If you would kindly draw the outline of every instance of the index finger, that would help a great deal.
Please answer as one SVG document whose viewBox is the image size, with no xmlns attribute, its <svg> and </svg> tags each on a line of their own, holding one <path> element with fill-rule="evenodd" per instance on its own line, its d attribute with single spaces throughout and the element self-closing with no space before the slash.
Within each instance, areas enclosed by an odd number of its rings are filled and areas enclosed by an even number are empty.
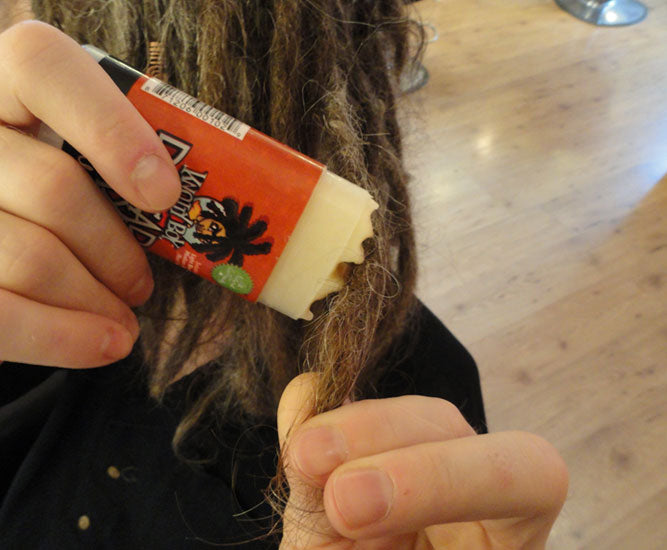
<svg viewBox="0 0 667 550">
<path fill-rule="evenodd" d="M 323 486 L 329 473 L 343 462 L 396 449 L 433 441 L 442 441 L 474 435 L 474 431 L 453 404 L 441 399 L 416 395 L 409 395 L 400 397 L 359 401 L 315 416 L 298 427 L 290 442 L 290 456 L 295 467 L 314 482 Z"/>
<path fill-rule="evenodd" d="M 0 83 L 0 121 L 17 126 L 31 128 L 39 119 L 49 125 L 92 163 L 105 181 L 129 202 L 146 211 L 166 210 L 177 200 L 180 193 L 180 184 L 177 173 L 170 156 L 152 128 L 141 116 L 100 66 L 75 41 L 53 27 L 37 21 L 28 21 L 17 24 L 0 35 Z"/>
<path fill-rule="evenodd" d="M 555 518 L 567 494 L 567 468 L 553 446 L 537 436 L 522 432 L 502 432 L 433 443 L 427 443 L 396 450 L 342 464 L 328 479 L 324 494 L 324 503 L 328 519 L 339 534 L 352 539 L 363 539 L 415 532 L 427 527 L 441 524 L 507 518 L 543 518 L 547 523 Z"/>
</svg>

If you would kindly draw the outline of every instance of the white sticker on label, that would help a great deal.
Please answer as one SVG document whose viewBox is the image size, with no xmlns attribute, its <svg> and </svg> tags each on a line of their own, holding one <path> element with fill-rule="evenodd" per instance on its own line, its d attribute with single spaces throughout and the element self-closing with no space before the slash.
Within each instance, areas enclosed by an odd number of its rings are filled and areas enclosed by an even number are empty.
<svg viewBox="0 0 667 550">
<path fill-rule="evenodd" d="M 241 140 L 243 140 L 250 127 L 246 124 L 204 103 L 184 92 L 177 89 L 172 86 L 154 78 L 149 78 L 142 86 L 142 90 L 155 96 L 183 111 Z"/>
</svg>

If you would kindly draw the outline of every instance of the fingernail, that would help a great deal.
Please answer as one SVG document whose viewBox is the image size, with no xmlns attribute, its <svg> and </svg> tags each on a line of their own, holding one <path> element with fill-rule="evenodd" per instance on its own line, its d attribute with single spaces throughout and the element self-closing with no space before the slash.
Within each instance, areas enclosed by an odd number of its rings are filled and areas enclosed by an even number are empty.
<svg viewBox="0 0 667 550">
<path fill-rule="evenodd" d="M 157 211 L 165 210 L 172 206 L 178 198 L 181 189 L 175 188 L 174 167 L 157 155 L 150 154 L 143 157 L 136 165 L 131 175 L 131 179 L 144 203 L 142 207 Z"/>
<path fill-rule="evenodd" d="M 147 270 L 129 291 L 128 295 L 129 305 L 136 306 L 144 304 L 150 297 L 153 291 L 154 285 L 154 281 L 149 268 Z"/>
<path fill-rule="evenodd" d="M 103 357 L 109 360 L 117 360 L 127 355 L 131 349 L 133 344 L 130 333 L 125 330 L 119 330 L 115 328 L 109 328 L 103 338 L 101 349 Z"/>
<path fill-rule="evenodd" d="M 139 335 L 140 329 L 138 321 L 136 317 L 132 311 L 128 310 L 124 317 L 123 321 L 123 325 L 127 328 L 130 333 L 133 342 L 137 342 L 136 341 Z"/>
<path fill-rule="evenodd" d="M 349 528 L 356 529 L 364 527 L 383 520 L 389 515 L 393 501 L 394 485 L 386 473 L 380 470 L 367 469 L 345 472 L 334 480 L 333 494 L 338 511 Z"/>
<path fill-rule="evenodd" d="M 294 450 L 292 454 L 297 467 L 304 475 L 314 477 L 328 474 L 345 461 L 348 455 L 348 449 L 343 434 L 336 428 L 321 426 L 309 429 L 299 434 L 294 442 Z"/>
</svg>

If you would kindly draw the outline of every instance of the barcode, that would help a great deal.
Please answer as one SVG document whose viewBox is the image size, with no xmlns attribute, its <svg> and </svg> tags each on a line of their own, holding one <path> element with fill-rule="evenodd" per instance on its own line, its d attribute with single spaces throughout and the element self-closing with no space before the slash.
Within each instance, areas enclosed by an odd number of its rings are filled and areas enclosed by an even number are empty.
<svg viewBox="0 0 667 550">
<path fill-rule="evenodd" d="M 250 127 L 246 124 L 202 102 L 186 93 L 175 88 L 155 78 L 149 78 L 142 86 L 142 90 L 155 96 L 185 112 L 190 114 L 203 121 L 241 140 L 245 137 Z"/>
</svg>

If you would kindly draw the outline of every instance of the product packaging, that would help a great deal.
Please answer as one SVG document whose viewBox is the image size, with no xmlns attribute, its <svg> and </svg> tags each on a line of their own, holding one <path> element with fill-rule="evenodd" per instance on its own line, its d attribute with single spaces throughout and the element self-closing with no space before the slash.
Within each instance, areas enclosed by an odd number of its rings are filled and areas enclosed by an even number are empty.
<svg viewBox="0 0 667 550">
<path fill-rule="evenodd" d="M 138 242 L 148 250 L 251 300 L 260 302 L 293 318 L 312 319 L 310 307 L 313 302 L 342 287 L 345 262 L 361 263 L 364 259 L 362 240 L 372 236 L 371 213 L 378 206 L 367 191 L 328 171 L 326 167 L 222 112 L 155 78 L 147 76 L 96 48 L 85 46 L 157 133 L 169 152 L 180 176 L 182 191 L 179 200 L 167 212 L 146 213 L 127 202 L 104 182 L 87 159 L 44 124 L 38 138 L 62 149 L 78 160 L 107 195 Z"/>
</svg>

